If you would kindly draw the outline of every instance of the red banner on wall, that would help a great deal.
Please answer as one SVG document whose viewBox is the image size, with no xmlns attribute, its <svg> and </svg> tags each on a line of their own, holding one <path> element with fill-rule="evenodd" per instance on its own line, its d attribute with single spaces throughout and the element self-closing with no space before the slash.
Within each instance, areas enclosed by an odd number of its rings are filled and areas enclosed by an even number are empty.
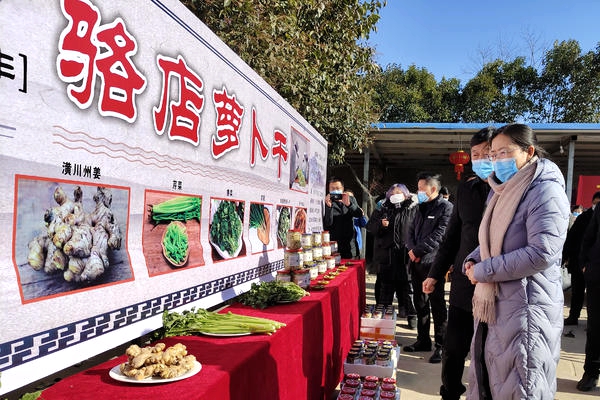
<svg viewBox="0 0 600 400">
<path fill-rule="evenodd" d="M 591 207 L 591 203 L 593 195 L 598 191 L 600 191 L 600 176 L 586 176 L 580 175 L 579 178 L 576 204 L 582 205 L 585 209 Z"/>
</svg>

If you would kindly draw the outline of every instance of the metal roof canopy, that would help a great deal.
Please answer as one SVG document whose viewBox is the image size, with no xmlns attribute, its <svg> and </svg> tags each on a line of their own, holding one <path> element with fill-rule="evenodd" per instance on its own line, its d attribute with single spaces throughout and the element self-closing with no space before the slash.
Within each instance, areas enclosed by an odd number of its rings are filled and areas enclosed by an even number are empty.
<svg viewBox="0 0 600 400">
<path fill-rule="evenodd" d="M 504 124 L 460 123 L 378 123 L 372 125 L 371 132 L 374 139 L 368 150 L 368 154 L 356 152 L 346 153 L 346 162 L 357 171 L 368 171 L 369 164 L 382 167 L 385 171 L 400 170 L 430 170 L 434 171 L 450 167 L 449 154 L 459 149 L 469 151 L 470 138 L 477 131 L 487 126 L 492 126 L 498 128 Z M 578 123 L 553 123 L 551 124 L 528 124 L 535 132 L 540 146 L 546 150 L 549 158 L 559 166 L 567 183 L 567 193 L 571 192 L 572 184 L 577 184 L 578 175 L 600 175 L 600 124 Z M 363 175 L 363 182 L 368 182 L 368 177 Z"/>
</svg>

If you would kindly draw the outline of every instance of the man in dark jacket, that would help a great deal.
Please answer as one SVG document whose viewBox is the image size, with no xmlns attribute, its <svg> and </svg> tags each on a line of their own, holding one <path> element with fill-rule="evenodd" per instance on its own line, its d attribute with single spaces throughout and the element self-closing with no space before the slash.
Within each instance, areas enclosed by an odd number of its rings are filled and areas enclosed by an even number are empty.
<svg viewBox="0 0 600 400">
<path fill-rule="evenodd" d="M 412 222 L 406 240 L 406 245 L 410 260 L 409 267 L 411 274 L 414 296 L 414 303 L 417 313 L 417 339 L 415 343 L 404 347 L 404 351 L 408 352 L 423 351 L 430 351 L 432 342 L 429 334 L 430 326 L 430 304 L 434 322 L 434 330 L 435 350 L 430 361 L 440 358 L 447 317 L 447 310 L 444 295 L 444 280 L 440 281 L 435 285 L 435 289 L 429 294 L 424 294 L 422 285 L 428 274 L 442 240 L 451 216 L 453 205 L 439 194 L 440 185 L 440 175 L 425 172 L 418 175 L 418 199 L 420 204 Z"/>
<path fill-rule="evenodd" d="M 494 129 L 489 127 L 481 130 L 472 137 L 470 142 L 472 163 L 475 174 L 467 175 L 458 187 L 456 201 L 446 234 L 426 279 L 423 284 L 423 292 L 430 293 L 437 283 L 444 280 L 446 273 L 450 270 L 451 284 L 447 326 L 441 361 L 442 366 L 440 394 L 444 400 L 458 400 L 467 389 L 462 383 L 465 360 L 469 352 L 473 331 L 472 298 L 475 287 L 463 273 L 461 266 L 466 256 L 478 246 L 478 232 L 486 202 L 490 189 L 486 179 L 494 168 L 488 158 L 490 139 Z"/>
<path fill-rule="evenodd" d="M 363 212 L 352 193 L 345 191 L 343 180 L 333 177 L 329 180 L 329 192 L 325 198 L 325 202 L 323 221 L 324 230 L 328 230 L 330 234 L 330 239 L 337 242 L 338 246 L 338 250 L 342 258 L 347 259 L 353 258 L 359 254 L 359 251 L 356 244 L 353 217 L 363 217 Z"/>
<path fill-rule="evenodd" d="M 578 325 L 578 321 L 584 301 L 585 291 L 585 282 L 583 272 L 579 263 L 579 258 L 583 236 L 590 221 L 593 215 L 593 209 L 600 200 L 600 191 L 595 193 L 592 198 L 592 208 L 590 208 L 577 217 L 568 232 L 565 243 L 563 247 L 563 262 L 567 262 L 567 266 L 568 270 L 571 275 L 571 301 L 569 315 L 564 321 L 564 325 Z"/>
<path fill-rule="evenodd" d="M 585 281 L 587 289 L 587 325 L 584 370 L 584 375 L 577 385 L 577 389 L 581 391 L 589 391 L 597 386 L 598 378 L 600 371 L 600 341 L 597 339 L 600 334 L 600 206 L 596 205 L 594 209 L 594 213 L 584 235 L 581 248 L 580 264 L 583 269 Z"/>
</svg>

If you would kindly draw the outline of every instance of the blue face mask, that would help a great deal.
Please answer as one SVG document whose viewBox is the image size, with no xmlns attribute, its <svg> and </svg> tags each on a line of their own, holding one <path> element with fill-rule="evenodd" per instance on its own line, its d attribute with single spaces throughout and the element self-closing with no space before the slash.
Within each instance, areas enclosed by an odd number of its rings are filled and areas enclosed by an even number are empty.
<svg viewBox="0 0 600 400">
<path fill-rule="evenodd" d="M 511 178 L 515 174 L 519 171 L 516 164 L 516 160 L 513 158 L 508 158 L 506 159 L 502 159 L 494 161 L 493 166 L 496 176 L 501 182 L 505 182 Z"/>
<path fill-rule="evenodd" d="M 343 194 L 343 191 L 341 190 L 334 190 L 329 192 L 331 193 L 329 194 Z"/>
<path fill-rule="evenodd" d="M 581 214 L 578 212 L 574 212 L 572 213 L 574 217 L 577 217 Z"/>
<path fill-rule="evenodd" d="M 489 160 L 485 159 L 478 160 L 472 160 L 472 166 L 473 172 L 480 178 L 484 180 L 488 178 L 490 174 L 494 171 L 493 163 Z"/>
<path fill-rule="evenodd" d="M 417 196 L 419 203 L 423 203 L 428 201 L 429 199 L 429 198 L 426 193 L 427 192 L 422 191 L 418 191 Z"/>
</svg>

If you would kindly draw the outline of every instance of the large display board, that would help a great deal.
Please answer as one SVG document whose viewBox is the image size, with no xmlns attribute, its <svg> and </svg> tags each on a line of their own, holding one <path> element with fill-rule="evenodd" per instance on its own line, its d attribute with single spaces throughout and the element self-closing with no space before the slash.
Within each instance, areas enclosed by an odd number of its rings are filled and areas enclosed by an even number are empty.
<svg viewBox="0 0 600 400">
<path fill-rule="evenodd" d="M 0 266 L 0 395 L 158 328 L 163 310 L 216 305 L 248 288 L 253 280 L 270 279 L 283 262 L 285 234 L 289 228 L 320 232 L 328 143 L 287 103 L 177 0 L 2 0 L 0 6 L 0 159 L 3 171 L 0 183 L 5 195 L 0 198 L 1 261 Z M 187 213 L 176 212 L 186 206 Z"/>
</svg>

